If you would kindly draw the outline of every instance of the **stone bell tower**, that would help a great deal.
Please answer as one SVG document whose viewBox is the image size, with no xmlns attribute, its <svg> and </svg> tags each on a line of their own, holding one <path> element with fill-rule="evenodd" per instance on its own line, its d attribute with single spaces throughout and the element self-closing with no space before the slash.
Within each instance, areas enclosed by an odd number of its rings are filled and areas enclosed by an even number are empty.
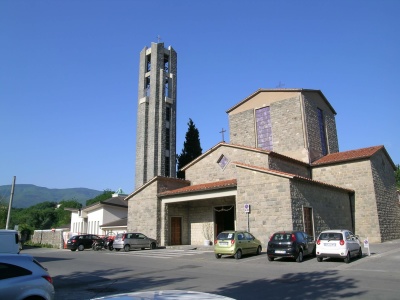
<svg viewBox="0 0 400 300">
<path fill-rule="evenodd" d="M 159 175 L 169 177 L 176 177 L 176 135 L 177 81 L 177 54 L 171 46 L 164 48 L 164 43 L 152 43 L 150 48 L 146 47 L 141 51 L 140 56 L 138 94 L 137 126 L 136 141 L 136 157 L 135 190 L 139 187 L 154 177 Z"/>
</svg>

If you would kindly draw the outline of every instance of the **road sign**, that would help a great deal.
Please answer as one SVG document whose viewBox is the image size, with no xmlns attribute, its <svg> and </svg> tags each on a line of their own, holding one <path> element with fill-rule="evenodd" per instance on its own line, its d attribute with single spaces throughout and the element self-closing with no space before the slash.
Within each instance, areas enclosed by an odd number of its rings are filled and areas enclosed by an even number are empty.
<svg viewBox="0 0 400 300">
<path fill-rule="evenodd" d="M 244 211 L 247 213 L 251 212 L 250 211 L 250 204 L 244 204 Z"/>
</svg>

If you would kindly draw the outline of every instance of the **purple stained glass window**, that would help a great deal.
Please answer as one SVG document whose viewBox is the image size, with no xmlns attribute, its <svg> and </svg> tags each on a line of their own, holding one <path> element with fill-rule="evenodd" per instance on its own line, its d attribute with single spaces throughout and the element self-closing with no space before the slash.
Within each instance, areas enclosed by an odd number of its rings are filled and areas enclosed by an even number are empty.
<svg viewBox="0 0 400 300">
<path fill-rule="evenodd" d="M 227 160 L 226 156 L 222 155 L 218 161 L 219 166 L 223 169 L 228 163 L 228 158 Z"/>
<path fill-rule="evenodd" d="M 257 109 L 255 112 L 256 123 L 257 135 L 257 147 L 266 150 L 268 150 L 273 151 L 272 130 L 270 114 L 270 107 L 265 107 L 263 108 Z"/>
</svg>

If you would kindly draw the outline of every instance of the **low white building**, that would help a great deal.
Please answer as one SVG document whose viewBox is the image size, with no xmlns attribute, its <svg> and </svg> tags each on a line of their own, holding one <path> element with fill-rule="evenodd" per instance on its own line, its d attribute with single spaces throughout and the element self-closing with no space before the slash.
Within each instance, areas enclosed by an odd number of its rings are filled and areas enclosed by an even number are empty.
<svg viewBox="0 0 400 300">
<path fill-rule="evenodd" d="M 125 200 L 126 195 L 115 193 L 108 199 L 88 206 L 80 209 L 65 209 L 71 211 L 71 233 L 76 234 L 90 234 L 103 235 L 116 234 L 120 232 L 126 232 L 127 228 L 127 218 L 128 206 Z"/>
</svg>

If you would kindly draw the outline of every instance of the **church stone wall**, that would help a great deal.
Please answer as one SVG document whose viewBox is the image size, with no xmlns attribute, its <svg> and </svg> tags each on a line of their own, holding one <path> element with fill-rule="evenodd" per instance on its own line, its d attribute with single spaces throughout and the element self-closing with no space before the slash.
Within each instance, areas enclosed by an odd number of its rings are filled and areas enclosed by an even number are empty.
<svg viewBox="0 0 400 300">
<path fill-rule="evenodd" d="M 385 155 L 384 156 L 382 151 L 377 155 L 373 156 L 371 159 L 372 173 L 376 198 L 379 221 L 380 231 L 382 239 L 382 243 L 384 241 L 400 238 L 400 208 L 397 197 L 396 189 L 396 185 L 393 167 Z"/>
<path fill-rule="evenodd" d="M 245 149 L 241 149 L 237 147 L 221 146 L 213 151 L 194 165 L 189 167 L 185 172 L 185 178 L 191 181 L 192 185 L 217 181 L 232 179 L 236 178 L 236 170 L 232 162 L 241 162 L 245 164 L 261 166 L 267 168 L 268 166 L 268 155 L 262 152 Z M 224 156 L 228 159 L 228 163 L 223 169 L 218 163 L 221 156 Z"/>
<path fill-rule="evenodd" d="M 254 109 L 249 109 L 249 110 L 235 114 L 229 116 L 230 143 L 238 145 L 241 145 L 249 147 L 256 147 L 256 137 L 254 115 Z"/>
<path fill-rule="evenodd" d="M 269 167 L 270 169 L 298 175 L 303 177 L 310 178 L 310 172 L 308 167 L 304 164 L 285 159 L 280 158 L 270 154 L 269 159 Z"/>
<path fill-rule="evenodd" d="M 128 219 L 127 228 L 128 232 L 140 232 L 146 235 L 151 238 L 157 239 L 158 242 L 161 242 L 159 220 L 160 216 L 159 209 L 159 201 L 157 197 L 157 182 L 153 182 L 148 186 L 130 199 L 128 203 Z"/>
<path fill-rule="evenodd" d="M 312 208 L 313 215 L 314 235 L 315 239 L 322 230 L 342 228 L 354 231 L 352 221 L 352 198 L 347 191 L 322 185 L 311 184 L 307 182 L 296 180 L 292 180 L 291 185 L 292 212 L 293 218 L 293 229 L 304 231 L 303 207 L 308 207 Z"/>
<path fill-rule="evenodd" d="M 237 166 L 237 179 L 236 218 L 237 222 L 236 227 L 238 229 L 247 230 L 248 226 L 251 233 L 261 240 L 264 248 L 271 234 L 278 230 L 288 230 L 292 229 L 292 217 L 291 213 L 290 188 L 289 179 L 258 172 Z M 250 204 L 250 213 L 248 216 L 244 210 L 244 204 Z"/>
<path fill-rule="evenodd" d="M 312 172 L 313 179 L 319 181 L 328 182 L 331 184 L 354 190 L 355 194 L 354 198 L 355 204 L 354 218 L 355 226 L 354 232 L 362 238 L 368 237 L 370 242 L 382 242 L 382 237 L 380 231 L 377 203 L 375 195 L 375 191 L 373 175 L 371 167 L 371 163 L 368 159 L 362 161 L 358 161 L 335 164 L 336 165 L 326 165 L 313 167 Z"/>
</svg>

